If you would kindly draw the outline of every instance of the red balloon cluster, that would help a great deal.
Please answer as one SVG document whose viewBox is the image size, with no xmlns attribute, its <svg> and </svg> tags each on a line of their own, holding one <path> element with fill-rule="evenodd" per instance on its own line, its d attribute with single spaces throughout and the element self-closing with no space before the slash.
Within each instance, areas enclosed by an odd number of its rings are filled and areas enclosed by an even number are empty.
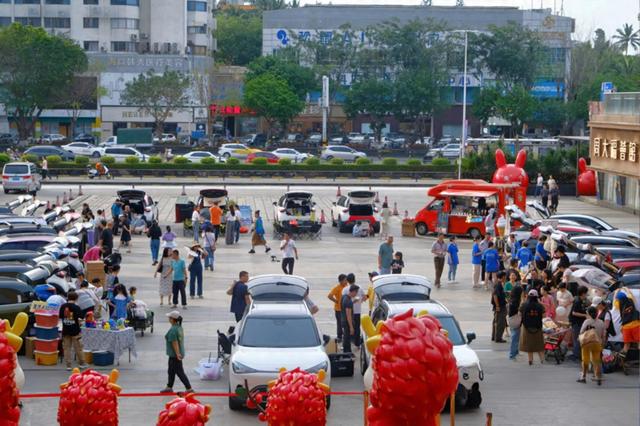
<svg viewBox="0 0 640 426">
<path fill-rule="evenodd" d="M 268 422 L 269 426 L 287 426 L 291 425 L 322 426 L 326 425 L 326 396 L 329 388 L 320 381 L 324 374 L 319 376 L 296 368 L 290 371 L 281 371 L 277 381 L 270 388 L 268 392 L 267 407 L 265 412 L 259 415 L 259 420 Z"/>
<path fill-rule="evenodd" d="M 527 152 L 523 149 L 518 152 L 516 159 L 515 164 L 507 164 L 505 154 L 501 149 L 497 149 L 495 153 L 496 165 L 496 169 L 492 178 L 492 182 L 497 184 L 504 183 L 518 183 L 521 187 L 526 189 L 529 183 L 529 178 L 524 168 L 526 162 Z"/>
<path fill-rule="evenodd" d="M 165 405 L 165 409 L 160 412 L 157 424 L 157 426 L 204 426 L 209 420 L 212 409 L 210 405 L 204 405 L 197 400 L 193 394 L 188 394 L 184 397 L 179 397 L 169 402 Z"/>
<path fill-rule="evenodd" d="M 577 179 L 577 185 L 578 195 L 589 196 L 595 196 L 597 192 L 596 187 L 596 174 L 594 170 L 587 169 L 587 164 L 585 159 L 581 157 L 578 161 L 578 167 L 579 173 Z"/>
<path fill-rule="evenodd" d="M 6 325 L 4 321 L 0 320 L 0 426 L 18 426 L 20 417 L 19 400 L 19 395 L 14 376 L 14 371 L 16 367 L 16 354 L 14 348 L 11 346 L 5 333 Z"/>
<path fill-rule="evenodd" d="M 118 395 L 121 389 L 114 383 L 117 379 L 117 371 L 113 370 L 110 376 L 104 375 L 89 369 L 80 374 L 76 368 L 67 383 L 62 384 L 57 418 L 60 426 L 92 426 L 96 425 L 107 426 L 118 426 Z"/>
<path fill-rule="evenodd" d="M 412 309 L 407 312 L 385 321 L 381 329 L 380 343 L 374 354 L 372 366 L 374 370 L 374 378 L 370 398 L 371 404 L 366 413 L 370 426 L 435 426 L 436 417 L 441 411 L 447 399 L 456 388 L 458 383 L 458 372 L 451 342 L 441 330 L 441 325 L 435 317 L 428 315 L 415 318 Z"/>
</svg>

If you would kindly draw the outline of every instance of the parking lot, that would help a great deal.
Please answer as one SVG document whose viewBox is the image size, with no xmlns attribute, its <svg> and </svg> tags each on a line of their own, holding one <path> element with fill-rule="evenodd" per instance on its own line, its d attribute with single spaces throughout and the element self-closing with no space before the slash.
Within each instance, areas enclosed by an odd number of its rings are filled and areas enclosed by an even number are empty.
<svg viewBox="0 0 640 426">
<path fill-rule="evenodd" d="M 490 342 L 491 312 L 489 292 L 471 289 L 470 240 L 461 239 L 458 284 L 445 284 L 432 295 L 454 313 L 464 333 L 474 331 L 478 338 L 471 345 L 480 358 L 485 374 L 480 388 L 484 399 L 480 408 L 455 413 L 458 425 L 482 425 L 487 411 L 493 413 L 494 425 L 603 424 L 631 425 L 639 423 L 639 397 L 638 378 L 615 373 L 606 376 L 602 387 L 576 384 L 578 365 L 570 363 L 529 367 L 523 356 L 516 363 L 508 360 L 508 346 Z M 254 256 L 247 253 L 250 248 L 250 237 L 243 234 L 238 245 L 226 246 L 221 239 L 216 254 L 216 272 L 205 272 L 204 299 L 189 300 L 189 309 L 183 313 L 186 351 L 185 366 L 196 392 L 227 392 L 226 377 L 216 382 L 199 381 L 192 370 L 200 359 L 216 354 L 216 330 L 225 330 L 234 323 L 226 290 L 241 269 L 253 275 L 280 272 L 280 264 L 274 262 L 260 250 Z M 341 234 L 329 224 L 324 225 L 321 239 L 298 241 L 300 258 L 295 267 L 295 274 L 305 277 L 311 285 L 310 297 L 321 308 L 316 319 L 323 333 L 335 334 L 335 326 L 332 305 L 326 295 L 340 273 L 354 272 L 358 284 L 367 285 L 366 274 L 376 268 L 378 238 L 356 239 L 349 234 Z M 164 314 L 171 309 L 160 304 L 146 237 L 134 236 L 132 254 L 124 255 L 120 282 L 138 287 L 137 298 L 145 301 L 156 313 L 155 333 L 137 338 L 138 358 L 129 363 L 124 355 L 121 360 L 119 382 L 125 392 L 156 392 L 164 387 L 166 378 L 166 356 L 163 336 L 168 327 Z M 400 216 L 393 217 L 392 232 L 397 238 L 394 247 L 405 254 L 406 272 L 433 277 L 434 268 L 430 253 L 432 237 L 400 238 L 401 219 L 406 209 L 411 217 L 427 203 L 426 188 L 375 188 L 381 201 L 386 197 L 392 206 L 396 201 Z M 228 186 L 229 199 L 262 211 L 267 231 L 267 238 L 272 238 L 273 202 L 286 191 L 286 186 L 253 186 Z M 26 377 L 25 393 L 55 392 L 68 375 L 61 363 L 56 367 L 37 367 L 32 361 L 20 358 Z M 120 423 L 124 425 L 153 424 L 167 398 L 120 398 Z M 135 188 L 145 190 L 158 202 L 160 224 L 174 226 L 179 237 L 179 247 L 187 245 L 190 239 L 182 237 L 182 225 L 174 224 L 176 199 L 181 193 L 181 185 L 145 186 L 137 183 Z M 585 212 L 602 217 L 615 226 L 638 231 L 638 217 L 623 212 L 597 207 L 570 198 L 561 198 L 559 212 Z M 362 425 L 362 398 L 357 396 L 335 396 L 327 420 L 330 425 Z M 53 424 L 57 408 L 57 399 L 25 399 L 21 425 Z M 248 425 L 259 422 L 253 412 L 230 412 L 226 398 L 202 398 L 213 407 L 211 424 Z M 74 200 L 75 206 L 87 201 L 93 210 L 110 207 L 116 191 L 132 185 L 122 183 L 118 185 L 83 186 L 84 195 Z M 314 193 L 316 202 L 329 221 L 330 209 L 336 198 L 336 186 L 306 188 Z M 338 391 L 359 391 L 363 389 L 360 370 L 351 378 L 332 379 L 332 389 Z M 37 198 L 54 201 L 67 186 L 46 184 Z M 186 184 L 187 196 L 193 200 L 204 186 Z M 0 204 L 13 199 L 14 195 L 1 195 Z M 342 190 L 370 188 L 353 186 Z M 449 421 L 445 414 L 443 424 Z"/>
</svg>

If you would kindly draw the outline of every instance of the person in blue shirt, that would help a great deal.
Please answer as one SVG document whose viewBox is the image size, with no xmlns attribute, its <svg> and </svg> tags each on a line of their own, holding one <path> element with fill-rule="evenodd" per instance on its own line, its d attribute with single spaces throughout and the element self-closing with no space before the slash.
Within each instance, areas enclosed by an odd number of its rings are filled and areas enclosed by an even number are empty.
<svg viewBox="0 0 640 426">
<path fill-rule="evenodd" d="M 111 212 L 113 224 L 112 233 L 115 237 L 116 236 L 118 235 L 118 231 L 120 219 L 120 215 L 122 214 L 122 209 L 121 202 L 117 200 L 112 204 L 111 208 Z"/>
<path fill-rule="evenodd" d="M 517 257 L 518 250 L 519 250 L 521 246 L 520 242 L 516 240 L 516 238 L 515 234 L 510 234 L 508 240 L 507 245 L 511 254 L 511 259 L 516 259 Z"/>
<path fill-rule="evenodd" d="M 500 256 L 498 252 L 494 247 L 494 244 L 491 240 L 488 244 L 488 248 L 484 251 L 483 258 L 485 261 L 485 269 L 486 275 L 485 288 L 486 290 L 490 289 L 489 284 L 493 285 L 496 279 L 497 273 L 500 268 Z"/>
<path fill-rule="evenodd" d="M 547 266 L 547 263 L 549 259 L 549 255 L 545 249 L 544 245 L 547 239 L 546 234 L 539 237 L 538 242 L 536 246 L 535 255 L 535 260 L 536 268 L 540 270 L 545 270 Z"/>
<path fill-rule="evenodd" d="M 260 215 L 260 211 L 256 209 L 255 213 L 254 230 L 252 237 L 252 246 L 249 252 L 251 254 L 255 254 L 255 247 L 261 245 L 265 247 L 265 253 L 268 253 L 271 249 L 267 244 L 265 237 L 265 231 L 262 218 Z"/>
<path fill-rule="evenodd" d="M 474 243 L 472 249 L 472 255 L 473 277 L 473 288 L 480 288 L 480 279 L 482 267 L 482 250 L 480 247 L 481 236 L 476 236 L 474 239 Z"/>
<path fill-rule="evenodd" d="M 113 307 L 113 311 L 111 317 L 116 320 L 121 319 L 126 319 L 127 315 L 127 309 L 132 299 L 128 296 L 126 288 L 123 284 L 117 284 L 114 289 L 114 296 L 110 299 L 109 304 Z"/>
<path fill-rule="evenodd" d="M 455 282 L 457 269 L 458 263 L 459 265 L 458 250 L 459 250 L 457 245 L 455 236 L 450 236 L 449 243 L 447 247 L 447 253 L 448 251 L 447 259 L 449 267 L 448 276 L 449 283 Z"/>
<path fill-rule="evenodd" d="M 524 271 L 528 271 L 530 265 L 533 260 L 533 255 L 530 249 L 526 245 L 521 247 L 520 247 L 517 253 L 517 258 L 519 262 L 519 268 Z"/>
<path fill-rule="evenodd" d="M 188 276 L 186 264 L 184 260 L 180 258 L 180 254 L 178 250 L 173 250 L 171 265 L 169 269 L 172 276 L 172 288 L 173 304 L 172 308 L 176 308 L 178 301 L 178 294 L 180 294 L 183 309 L 187 309 L 186 293 L 185 286 Z"/>
</svg>

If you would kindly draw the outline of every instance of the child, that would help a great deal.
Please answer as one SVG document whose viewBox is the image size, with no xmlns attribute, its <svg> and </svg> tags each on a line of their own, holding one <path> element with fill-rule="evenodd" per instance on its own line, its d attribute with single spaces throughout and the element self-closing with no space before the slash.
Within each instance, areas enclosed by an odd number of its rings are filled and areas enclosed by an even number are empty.
<svg viewBox="0 0 640 426">
<path fill-rule="evenodd" d="M 551 288 L 547 285 L 541 286 L 541 292 L 542 296 L 540 299 L 540 303 L 544 306 L 545 310 L 544 316 L 555 320 L 556 314 L 556 306 L 555 301 L 553 297 L 550 293 L 551 293 Z"/>
<path fill-rule="evenodd" d="M 447 258 L 449 267 L 448 276 L 448 283 L 454 283 L 456 278 L 457 267 L 459 263 L 458 248 L 455 236 L 451 236 L 449 240 L 449 244 L 447 246 L 447 251 L 448 253 Z"/>
<path fill-rule="evenodd" d="M 59 315 L 62 320 L 62 343 L 64 351 L 64 358 L 66 365 L 67 371 L 70 371 L 72 366 L 72 347 L 75 352 L 76 358 L 80 364 L 80 368 L 86 368 L 87 366 L 84 361 L 83 349 L 80 337 L 81 330 L 79 321 L 82 316 L 82 312 L 80 308 L 76 303 L 78 296 L 76 292 L 72 290 L 67 294 L 68 302 L 63 304 L 60 308 Z"/>
<path fill-rule="evenodd" d="M 129 290 L 129 296 L 132 302 L 135 301 L 136 293 L 137 293 L 137 289 L 135 286 L 131 286 Z"/>
<path fill-rule="evenodd" d="M 114 296 L 110 300 L 109 304 L 113 309 L 111 316 L 114 320 L 122 319 L 126 319 L 127 315 L 127 308 L 131 300 L 127 293 L 126 287 L 122 284 L 118 284 L 114 289 Z"/>
<path fill-rule="evenodd" d="M 395 254 L 391 264 L 391 268 L 392 274 L 401 274 L 404 267 L 403 256 L 402 252 L 397 251 Z"/>
</svg>

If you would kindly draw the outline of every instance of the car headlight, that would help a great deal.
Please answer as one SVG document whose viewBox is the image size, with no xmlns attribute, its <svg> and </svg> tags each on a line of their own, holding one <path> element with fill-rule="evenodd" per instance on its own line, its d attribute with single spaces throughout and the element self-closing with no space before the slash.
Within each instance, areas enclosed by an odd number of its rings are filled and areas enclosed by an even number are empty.
<svg viewBox="0 0 640 426">
<path fill-rule="evenodd" d="M 328 367 L 329 365 L 328 361 L 323 361 L 323 362 L 316 365 L 310 368 L 306 369 L 307 372 L 312 373 L 316 373 L 320 371 L 320 370 L 324 370 L 326 372 L 328 371 Z"/>
<path fill-rule="evenodd" d="M 258 371 L 241 363 L 236 361 L 235 361 L 233 362 L 232 363 L 232 368 L 234 373 L 237 374 L 244 374 L 256 372 Z"/>
</svg>

